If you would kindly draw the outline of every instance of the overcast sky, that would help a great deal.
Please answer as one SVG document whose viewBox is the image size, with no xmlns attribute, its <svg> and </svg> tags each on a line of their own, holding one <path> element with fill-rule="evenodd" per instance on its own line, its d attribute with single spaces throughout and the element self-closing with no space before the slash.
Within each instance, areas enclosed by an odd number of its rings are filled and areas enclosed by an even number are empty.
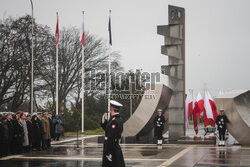
<svg viewBox="0 0 250 167">
<path fill-rule="evenodd" d="M 167 64 L 167 56 L 161 54 L 160 47 L 164 42 L 163 36 L 157 35 L 157 25 L 164 25 L 168 24 L 168 4 L 184 7 L 186 12 L 186 89 L 202 90 L 205 82 L 210 91 L 215 95 L 219 89 L 229 90 L 236 89 L 250 89 L 250 22 L 250 0 L 147 0 L 46 0 L 33 0 L 34 6 L 34 17 L 38 23 L 49 25 L 54 32 L 56 21 L 56 11 L 59 11 L 60 27 L 66 26 L 73 26 L 80 27 L 81 24 L 82 10 L 86 11 L 85 20 L 85 29 L 94 34 L 106 39 L 108 38 L 108 33 L 107 29 L 108 23 L 108 10 L 112 9 L 112 22 L 113 50 L 120 51 L 122 58 L 122 62 L 125 69 L 142 69 L 149 72 L 160 72 L 160 66 Z M 5 18 L 9 16 L 17 17 L 31 13 L 30 4 L 30 0 L 0 0 L 0 12 L 1 18 Z"/>
</svg>

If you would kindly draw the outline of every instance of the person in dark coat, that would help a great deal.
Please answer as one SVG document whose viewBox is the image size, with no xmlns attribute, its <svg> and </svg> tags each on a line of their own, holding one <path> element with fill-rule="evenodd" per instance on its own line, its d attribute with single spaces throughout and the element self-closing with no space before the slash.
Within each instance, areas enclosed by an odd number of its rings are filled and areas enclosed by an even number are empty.
<svg viewBox="0 0 250 167">
<path fill-rule="evenodd" d="M 55 128 L 53 122 L 52 115 L 50 111 L 48 114 L 48 118 L 50 125 L 50 134 L 51 138 L 48 142 L 47 148 L 51 148 L 51 139 L 53 139 L 55 134 Z"/>
<path fill-rule="evenodd" d="M 7 119 L 6 116 L 2 116 L 1 120 L 0 121 L 0 157 L 5 156 L 9 155 L 8 154 L 8 145 L 9 135 L 9 131 L 7 123 Z"/>
<path fill-rule="evenodd" d="M 51 138 L 50 133 L 50 123 L 48 119 L 48 114 L 46 111 L 43 115 L 42 123 L 43 129 L 43 142 L 42 144 L 43 150 L 47 150 L 48 142 L 49 142 Z"/>
<path fill-rule="evenodd" d="M 17 153 L 19 154 L 23 152 L 23 144 L 22 146 L 24 139 L 24 131 L 23 127 L 21 123 L 21 120 L 18 116 L 16 119 L 17 122 L 14 127 L 14 138 L 15 142 L 16 152 Z"/>
<path fill-rule="evenodd" d="M 107 117 L 107 113 L 104 114 L 102 120 L 101 126 L 105 131 L 105 139 L 104 143 L 103 152 L 102 167 L 125 167 L 125 164 L 122 151 L 120 146 L 119 143 L 123 129 L 123 121 L 119 114 L 119 110 L 122 106 L 123 105 L 111 99 L 110 104 L 111 105 L 110 110 L 111 117 L 108 121 Z"/>
<path fill-rule="evenodd" d="M 65 119 L 64 112 L 60 112 L 62 113 L 59 115 L 59 117 L 62 122 L 61 124 L 62 128 L 61 135 L 64 136 L 65 123 Z"/>
<path fill-rule="evenodd" d="M 224 113 L 224 110 L 222 109 L 220 109 L 220 114 L 217 116 L 216 121 L 217 128 L 219 132 L 219 145 L 225 145 L 225 137 L 226 127 L 226 123 L 230 122 L 229 121 L 227 117 Z"/>
<path fill-rule="evenodd" d="M 41 132 L 37 116 L 35 115 L 33 115 L 31 120 L 32 124 L 33 133 L 32 144 L 32 148 L 37 150 L 40 151 L 41 145 Z"/>
<path fill-rule="evenodd" d="M 39 134 L 40 139 L 39 137 L 39 144 L 40 146 L 39 149 L 42 145 L 43 137 L 42 139 L 43 135 L 44 131 L 43 133 L 42 119 L 42 114 L 43 113 L 39 112 L 37 114 L 37 121 L 39 126 L 39 130 L 40 136 Z"/>
<path fill-rule="evenodd" d="M 166 123 L 164 116 L 162 114 L 162 110 L 160 109 L 158 109 L 158 111 L 157 115 L 154 120 L 153 122 L 155 127 L 154 130 L 154 136 L 157 137 L 157 144 L 160 145 L 162 144 L 162 138 L 163 138 L 162 134 L 164 127 L 165 121 Z"/>
<path fill-rule="evenodd" d="M 9 154 L 14 154 L 16 152 L 15 149 L 14 134 L 14 121 L 11 113 L 7 113 L 7 124 L 9 131 L 9 137 L 8 144 Z"/>
<path fill-rule="evenodd" d="M 62 122 L 59 116 L 60 115 L 56 115 L 54 119 L 53 118 L 53 123 L 55 127 L 55 133 L 54 140 L 59 141 L 60 135 L 61 137 L 62 129 Z"/>
<path fill-rule="evenodd" d="M 32 143 L 33 135 L 33 127 L 31 119 L 31 115 L 29 114 L 28 113 L 26 122 L 28 131 L 29 146 L 29 151 L 32 147 Z"/>
</svg>

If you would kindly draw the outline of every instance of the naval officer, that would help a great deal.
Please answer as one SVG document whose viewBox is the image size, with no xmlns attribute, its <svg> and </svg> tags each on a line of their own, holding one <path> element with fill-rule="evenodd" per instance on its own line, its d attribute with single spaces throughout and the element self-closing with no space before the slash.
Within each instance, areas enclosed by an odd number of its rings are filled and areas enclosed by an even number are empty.
<svg viewBox="0 0 250 167">
<path fill-rule="evenodd" d="M 120 146 L 119 143 L 123 129 L 123 121 L 119 114 L 119 109 L 123 106 L 119 102 L 112 100 L 110 102 L 110 112 L 111 116 L 109 120 L 106 113 L 102 116 L 102 121 L 101 125 L 102 127 L 105 131 L 105 138 L 103 152 L 102 167 L 125 167 L 125 164 L 122 151 Z"/>
<path fill-rule="evenodd" d="M 166 123 L 164 116 L 162 115 L 162 111 L 163 110 L 159 109 L 156 111 L 158 112 L 156 117 L 155 118 L 153 124 L 154 122 L 155 127 L 154 132 L 154 136 L 157 137 L 157 145 L 162 145 L 162 134 L 164 127 L 165 121 Z"/>
<path fill-rule="evenodd" d="M 216 121 L 217 126 L 219 133 L 219 145 L 225 145 L 225 137 L 226 127 L 226 123 L 230 122 L 229 121 L 227 117 L 224 113 L 224 110 L 222 109 L 220 109 L 220 114 L 217 116 Z"/>
</svg>

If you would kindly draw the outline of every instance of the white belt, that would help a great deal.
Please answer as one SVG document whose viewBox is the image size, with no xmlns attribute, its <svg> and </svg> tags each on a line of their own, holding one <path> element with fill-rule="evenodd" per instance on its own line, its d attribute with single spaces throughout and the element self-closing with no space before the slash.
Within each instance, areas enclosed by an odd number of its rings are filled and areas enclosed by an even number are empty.
<svg viewBox="0 0 250 167">
<path fill-rule="evenodd" d="M 104 136 L 106 137 L 103 139 L 108 140 L 108 137 Z M 115 142 L 119 141 L 119 139 L 115 139 Z"/>
</svg>

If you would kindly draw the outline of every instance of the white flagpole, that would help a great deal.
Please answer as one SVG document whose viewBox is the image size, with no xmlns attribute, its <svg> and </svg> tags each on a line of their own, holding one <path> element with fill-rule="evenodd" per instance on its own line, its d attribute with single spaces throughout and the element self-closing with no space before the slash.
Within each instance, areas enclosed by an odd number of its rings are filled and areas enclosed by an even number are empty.
<svg viewBox="0 0 250 167">
<path fill-rule="evenodd" d="M 59 98 L 58 93 L 58 49 L 59 41 L 58 44 L 56 46 L 56 114 L 58 114 L 58 102 Z M 58 11 L 57 13 L 57 20 L 58 18 Z"/>
<path fill-rule="evenodd" d="M 109 78 L 108 83 L 108 120 L 110 117 L 110 94 L 111 80 L 111 68 L 110 59 L 111 49 L 111 45 L 109 42 L 109 48 L 108 63 L 108 74 Z M 111 10 L 109 10 L 109 18 L 110 20 L 108 21 L 111 21 Z M 112 29 L 108 30 L 111 31 L 111 30 Z M 109 24 L 111 24 L 110 22 Z M 109 38 L 111 38 L 110 36 Z"/>
<path fill-rule="evenodd" d="M 131 77 L 133 76 L 129 76 L 129 82 L 130 96 L 130 118 L 132 115 L 132 102 L 133 104 L 132 97 L 132 84 Z"/>
<path fill-rule="evenodd" d="M 84 68 L 85 68 L 84 63 L 84 45 L 82 45 L 82 132 L 84 132 L 84 91 L 85 93 L 84 84 L 84 80 L 85 76 L 84 78 L 85 73 Z M 84 10 L 83 12 L 83 22 L 84 20 Z M 84 26 L 83 24 L 82 26 Z"/>
<path fill-rule="evenodd" d="M 31 60 L 31 88 L 30 92 L 31 90 L 30 97 L 30 103 L 31 115 L 33 114 L 34 106 L 33 108 L 34 102 L 34 44 L 33 40 L 34 36 L 34 17 L 33 19 L 34 15 L 34 11 L 33 4 L 32 0 L 30 0 L 31 4 L 32 12 L 32 43 L 31 47 L 32 51 Z"/>
</svg>

